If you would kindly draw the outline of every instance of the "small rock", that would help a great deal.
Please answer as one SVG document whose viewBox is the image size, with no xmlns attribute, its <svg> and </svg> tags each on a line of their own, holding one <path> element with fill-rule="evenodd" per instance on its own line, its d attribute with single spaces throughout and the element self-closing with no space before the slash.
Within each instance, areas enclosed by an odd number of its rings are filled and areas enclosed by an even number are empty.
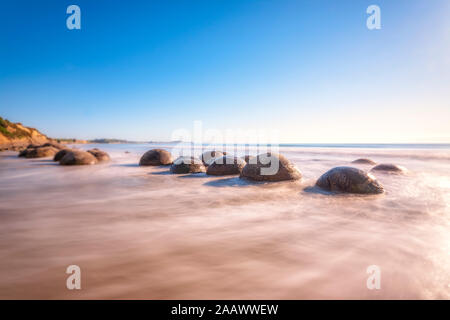
<svg viewBox="0 0 450 320">
<path fill-rule="evenodd" d="M 376 163 L 376 162 L 370 159 L 365 158 L 362 158 L 352 161 L 352 163 L 359 164 L 364 164 L 375 165 Z"/>
<path fill-rule="evenodd" d="M 371 169 L 371 171 L 380 171 L 394 173 L 403 173 L 407 171 L 404 167 L 393 164 L 379 164 Z"/>
</svg>

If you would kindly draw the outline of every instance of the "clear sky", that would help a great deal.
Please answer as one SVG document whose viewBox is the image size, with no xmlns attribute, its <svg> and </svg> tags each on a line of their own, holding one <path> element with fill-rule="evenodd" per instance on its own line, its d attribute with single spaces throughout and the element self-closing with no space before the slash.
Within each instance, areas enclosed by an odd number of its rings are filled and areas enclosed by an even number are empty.
<svg viewBox="0 0 450 320">
<path fill-rule="evenodd" d="M 450 0 L 375 0 L 293 1 L 275 0 L 198 0 L 124 1 L 82 0 L 28 1 L 3 1 L 0 10 L 0 115 L 12 121 L 35 127 L 52 137 L 69 138 L 119 138 L 135 140 L 169 140 L 174 130 L 181 128 L 192 130 L 194 120 L 201 120 L 204 129 L 227 130 L 276 130 L 281 142 L 368 143 L 375 142 L 450 142 Z M 66 7 L 76 3 L 81 9 L 81 30 L 68 30 L 66 26 Z M 375 3 L 381 7 L 381 30 L 368 30 L 366 7 Z"/>
</svg>

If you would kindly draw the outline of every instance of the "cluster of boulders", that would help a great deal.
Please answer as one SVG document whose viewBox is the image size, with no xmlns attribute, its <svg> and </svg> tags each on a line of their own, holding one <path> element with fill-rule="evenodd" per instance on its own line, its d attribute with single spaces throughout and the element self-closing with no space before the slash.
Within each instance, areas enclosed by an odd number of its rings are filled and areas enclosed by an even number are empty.
<svg viewBox="0 0 450 320">
<path fill-rule="evenodd" d="M 109 161 L 110 157 L 107 153 L 96 148 L 85 151 L 67 148 L 63 145 L 55 142 L 49 142 L 41 145 L 35 145 L 31 144 L 25 149 L 19 153 L 19 157 L 32 158 L 38 158 L 53 157 L 53 160 L 57 162 L 61 165 L 89 165 Z"/>
<path fill-rule="evenodd" d="M 203 173 L 214 176 L 237 175 L 241 178 L 256 181 L 278 181 L 297 180 L 301 179 L 302 175 L 298 168 L 283 155 L 272 153 L 263 153 L 256 156 L 247 155 L 241 158 L 228 155 L 224 152 L 214 150 L 205 152 L 198 158 L 191 156 L 181 156 L 174 160 L 170 152 L 163 149 L 153 149 L 146 152 L 139 161 L 140 166 L 170 166 L 170 172 L 174 174 Z M 361 158 L 351 163 L 375 166 L 369 172 L 353 167 L 343 166 L 333 168 L 322 175 L 316 182 L 316 186 L 324 190 L 332 192 L 363 194 L 378 194 L 384 192 L 384 188 L 370 172 L 405 173 L 406 169 L 400 166 L 392 164 L 377 164 L 369 159 Z M 58 143 L 50 142 L 40 145 L 30 145 L 24 150 L 19 153 L 19 157 L 34 158 L 51 157 L 61 165 L 90 165 L 111 160 L 109 154 L 96 148 L 85 151 L 74 149 L 69 149 Z"/>
<path fill-rule="evenodd" d="M 39 145 L 34 144 L 30 144 L 23 150 L 19 152 L 19 157 L 32 158 L 38 158 L 49 157 L 53 156 L 60 150 L 64 149 L 64 146 L 56 142 L 49 142 Z"/>
<path fill-rule="evenodd" d="M 247 155 L 241 158 L 227 155 L 223 152 L 217 151 L 208 151 L 204 153 L 198 158 L 190 156 L 181 156 L 174 161 L 170 152 L 162 149 L 154 149 L 147 152 L 141 157 L 140 165 L 145 166 L 153 166 L 170 165 L 170 172 L 176 174 L 199 173 L 206 172 L 207 175 L 221 176 L 226 175 L 239 175 L 240 178 L 258 181 L 275 181 L 298 180 L 302 178 L 302 174 L 295 165 L 282 155 L 271 153 L 264 153 L 257 156 L 251 156 Z M 316 186 L 324 190 L 332 192 L 363 194 L 378 194 L 384 192 L 384 188 L 371 173 L 354 167 L 343 166 L 334 168 L 323 174 L 316 182 Z M 357 159 L 353 163 L 360 164 L 377 165 L 369 171 L 379 171 L 400 173 L 407 171 L 403 167 L 391 164 L 377 164 L 373 161 L 369 159 Z"/>
</svg>

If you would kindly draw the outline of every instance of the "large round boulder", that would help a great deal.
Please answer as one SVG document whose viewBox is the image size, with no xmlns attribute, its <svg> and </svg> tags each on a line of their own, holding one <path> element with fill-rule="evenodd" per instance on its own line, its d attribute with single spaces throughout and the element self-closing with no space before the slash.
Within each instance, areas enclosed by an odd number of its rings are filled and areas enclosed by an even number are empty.
<svg viewBox="0 0 450 320">
<path fill-rule="evenodd" d="M 25 149 L 27 150 L 24 156 L 27 158 L 38 158 L 53 157 L 58 151 L 59 150 L 53 147 L 37 147 L 39 148 L 35 148 Z"/>
<path fill-rule="evenodd" d="M 177 158 L 173 163 L 170 168 L 170 172 L 176 174 L 197 173 L 204 172 L 206 171 L 205 167 L 201 161 L 197 158 L 193 157 L 182 156 L 182 157 Z"/>
<path fill-rule="evenodd" d="M 243 159 L 236 157 L 227 156 L 223 156 L 215 159 L 211 162 L 207 168 L 206 173 L 209 175 L 214 175 L 218 176 L 223 175 L 235 175 L 240 174 L 246 163 Z"/>
<path fill-rule="evenodd" d="M 375 177 L 362 170 L 352 167 L 347 167 L 336 167 L 326 172 L 317 180 L 316 185 L 321 188 L 328 191 L 337 192 L 361 194 L 379 194 L 384 192 L 383 186 L 377 181 Z"/>
<path fill-rule="evenodd" d="M 380 164 L 372 168 L 371 171 L 378 171 L 392 173 L 403 173 L 407 171 L 406 168 L 394 164 L 384 163 L 385 164 Z"/>
<path fill-rule="evenodd" d="M 361 159 L 357 159 L 351 162 L 357 164 L 362 164 L 375 165 L 376 163 L 376 162 L 370 159 L 364 158 L 359 158 Z"/>
<path fill-rule="evenodd" d="M 259 154 L 256 158 L 249 159 L 249 163 L 246 164 L 239 177 L 257 181 L 273 181 L 296 180 L 301 179 L 302 175 L 298 168 L 286 158 L 282 155 L 271 153 Z"/>
<path fill-rule="evenodd" d="M 147 151 L 141 158 L 139 164 L 141 166 L 151 166 L 168 165 L 172 164 L 173 160 L 171 153 L 169 151 L 161 149 L 154 149 Z"/>
<path fill-rule="evenodd" d="M 79 150 L 71 150 L 66 153 L 59 162 L 61 166 L 62 165 L 90 165 L 95 164 L 98 162 L 94 155 L 91 154 L 91 153 Z"/>
<path fill-rule="evenodd" d="M 215 150 L 213 151 L 207 151 L 203 153 L 202 154 L 200 157 L 201 160 L 205 166 L 206 166 L 210 165 L 213 160 L 219 157 L 221 157 L 227 154 L 220 151 L 215 151 Z"/>
<path fill-rule="evenodd" d="M 110 160 L 110 158 L 109 154 L 104 151 L 101 150 L 97 148 L 96 148 L 86 151 L 88 152 L 95 156 L 95 157 L 98 161 L 99 162 L 106 162 Z"/>
<path fill-rule="evenodd" d="M 53 161 L 60 161 L 66 154 L 68 152 L 72 151 L 72 149 L 61 149 L 63 150 L 59 150 L 55 155 L 53 159 Z"/>
</svg>

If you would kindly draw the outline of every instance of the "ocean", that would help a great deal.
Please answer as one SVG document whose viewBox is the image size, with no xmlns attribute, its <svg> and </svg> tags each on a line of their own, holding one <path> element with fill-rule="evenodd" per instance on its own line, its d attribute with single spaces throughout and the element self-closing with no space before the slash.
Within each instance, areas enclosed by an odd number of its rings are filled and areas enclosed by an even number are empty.
<svg viewBox="0 0 450 320">
<path fill-rule="evenodd" d="M 174 151 L 201 153 L 202 146 L 183 145 L 176 151 L 173 144 L 100 144 L 75 146 L 82 149 L 97 147 L 109 153 L 112 159 L 109 163 L 90 166 L 64 167 L 48 159 L 22 159 L 13 152 L 0 152 L 0 298 L 77 299 L 406 299 L 450 299 L 450 144 L 382 145 L 345 144 L 281 145 L 278 151 L 297 165 L 304 178 L 298 182 L 252 183 L 235 176 L 212 177 L 205 174 L 175 175 L 168 173 L 168 167 L 138 167 L 139 158 L 145 151 L 158 147 Z M 369 171 L 372 166 L 350 163 L 357 158 L 369 158 L 379 163 L 394 163 L 407 168 L 406 174 L 374 173 L 386 190 L 384 194 L 367 196 L 310 192 L 319 176 L 333 167 L 347 165 Z M 82 290 L 68 290 L 66 286 L 68 265 L 79 265 L 82 277 Z M 369 266 L 378 266 L 381 276 L 379 289 L 367 288 Z M 226 149 L 241 156 L 246 148 L 251 153 L 259 153 L 261 147 L 251 146 Z"/>
</svg>

